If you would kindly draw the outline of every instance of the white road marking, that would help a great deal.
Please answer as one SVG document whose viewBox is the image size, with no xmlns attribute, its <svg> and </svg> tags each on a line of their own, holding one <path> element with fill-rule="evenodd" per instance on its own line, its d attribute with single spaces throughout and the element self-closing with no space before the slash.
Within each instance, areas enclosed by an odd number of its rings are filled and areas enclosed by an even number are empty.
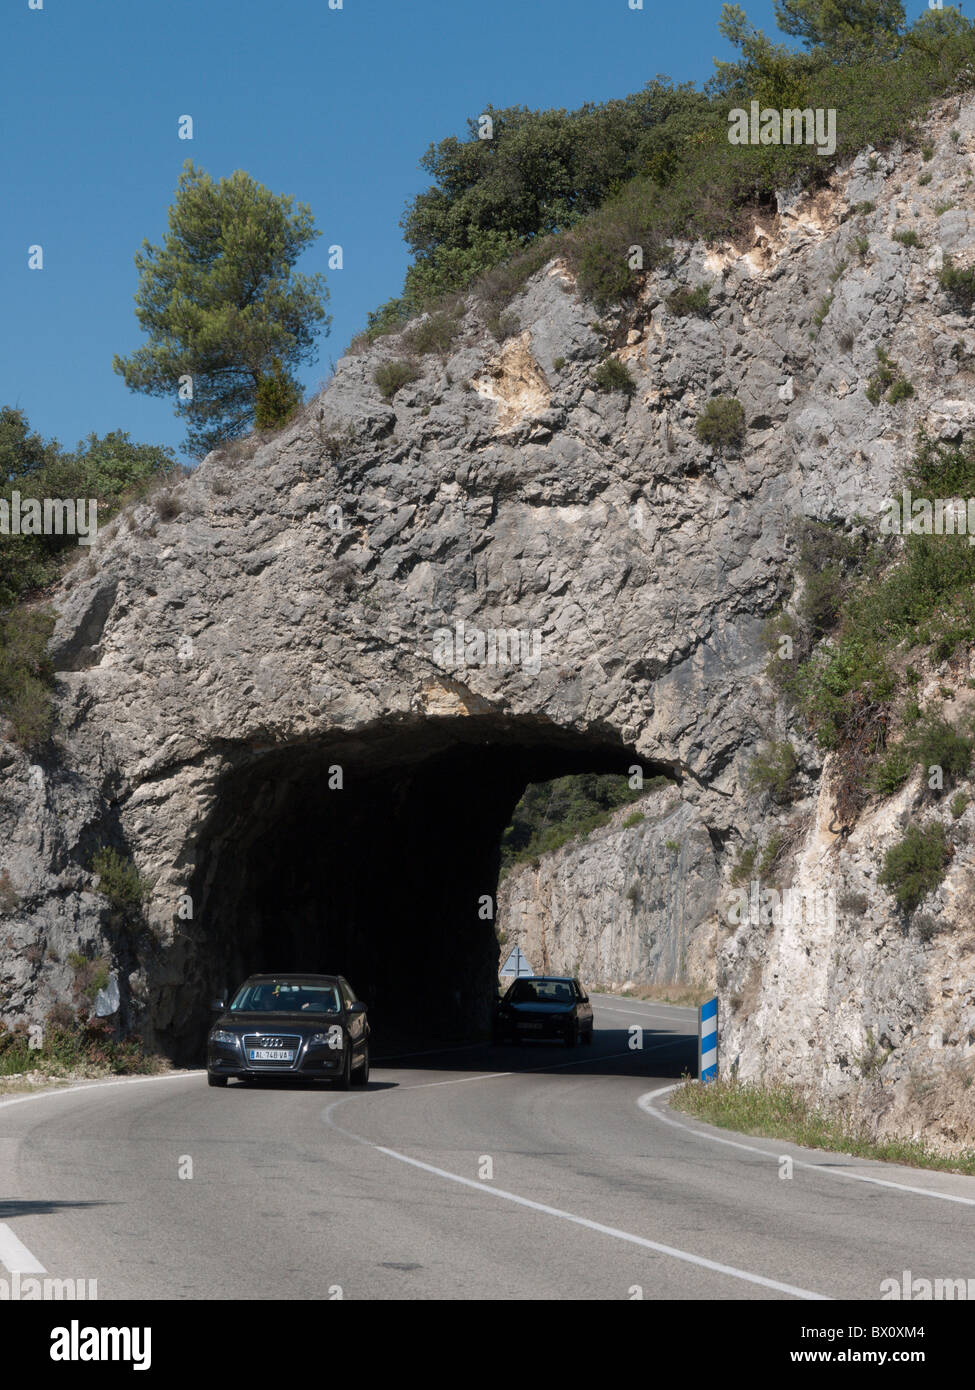
<svg viewBox="0 0 975 1390">
<path fill-rule="evenodd" d="M 809 1301 L 830 1301 L 828 1296 L 804 1289 L 705 1258 L 533 1200 L 483 1182 L 464 1177 L 374 1143 L 348 1131 L 331 1120 L 328 1113 L 335 1106 L 330 1106 L 326 1112 L 326 1120 L 342 1133 L 386 1156 L 483 1194 L 488 1193 L 498 1198 L 616 1239 L 720 1274 Z"/>
<path fill-rule="evenodd" d="M 975 1197 L 965 1197 L 837 1169 L 798 1159 L 792 1159 L 793 1166 L 805 1169 L 828 1176 L 866 1183 L 907 1193 L 975 1207 Z M 647 1114 L 663 1122 L 692 1134 L 698 1138 L 725 1145 L 760 1155 L 778 1162 L 780 1154 L 749 1144 L 701 1131 L 655 1109 L 652 1103 L 654 1099 L 660 1098 L 674 1090 L 679 1082 L 656 1091 L 647 1092 L 638 1098 L 637 1104 Z"/>
<path fill-rule="evenodd" d="M 33 1274 L 46 1274 L 47 1270 L 15 1235 L 8 1225 L 0 1223 L 0 1261 L 10 1273 Z"/>
<path fill-rule="evenodd" d="M 592 995 L 591 999 L 595 1007 L 608 1011 L 628 1013 L 640 1008 L 653 1012 L 667 1012 L 667 1016 L 672 1016 L 674 1012 L 682 1012 L 693 1016 L 697 1016 L 697 1009 L 692 1006 L 671 1005 L 662 1002 L 637 1000 L 628 1001 L 624 996 L 600 996 Z M 625 1009 L 618 1009 L 602 1002 L 602 998 L 610 998 L 616 1003 L 626 1003 L 630 1006 Z"/>
<path fill-rule="evenodd" d="M 326 1123 L 348 1138 L 386 1156 L 483 1194 L 487 1192 L 499 1198 L 587 1229 L 726 1276 L 784 1293 L 806 1301 L 831 1301 L 829 1296 L 771 1279 L 764 1276 L 708 1259 L 524 1197 L 481 1181 L 476 1181 L 437 1167 L 376 1143 L 341 1126 L 332 1118 L 331 1111 L 357 1097 L 344 1096 L 326 1107 L 323 1116 Z M 526 1074 L 519 1071 L 452 1079 L 446 1082 L 424 1083 L 402 1088 L 410 1090 Z M 583 1064 L 578 1062 L 559 1064 L 551 1069 Z M 670 1042 L 657 1044 L 656 1048 L 670 1045 Z M 613 1056 L 634 1055 L 628 1052 Z"/>
<path fill-rule="evenodd" d="M 59 1089 L 43 1090 L 26 1095 L 0 1101 L 0 1109 L 13 1105 L 52 1098 L 65 1095 L 74 1094 L 87 1090 L 101 1089 L 110 1087 L 180 1079 L 200 1078 L 202 1070 L 189 1071 L 159 1075 L 138 1077 L 109 1081 L 96 1081 L 89 1083 L 76 1084 Z"/>
</svg>

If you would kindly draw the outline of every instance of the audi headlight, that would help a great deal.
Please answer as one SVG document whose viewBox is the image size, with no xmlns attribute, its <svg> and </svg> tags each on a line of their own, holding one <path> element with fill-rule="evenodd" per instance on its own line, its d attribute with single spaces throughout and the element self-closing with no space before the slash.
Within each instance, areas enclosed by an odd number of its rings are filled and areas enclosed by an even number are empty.
<svg viewBox="0 0 975 1390">
<path fill-rule="evenodd" d="M 326 1046 L 333 1050 L 339 1050 L 345 1046 L 345 1037 L 343 1029 L 339 1025 L 334 1025 L 326 1032 L 319 1032 L 312 1035 L 309 1040 L 309 1046 Z"/>
<path fill-rule="evenodd" d="M 240 1044 L 239 1037 L 235 1034 L 226 1030 L 218 1029 L 211 1033 L 210 1038 L 212 1042 L 227 1045 L 232 1047 L 239 1048 Z"/>
</svg>

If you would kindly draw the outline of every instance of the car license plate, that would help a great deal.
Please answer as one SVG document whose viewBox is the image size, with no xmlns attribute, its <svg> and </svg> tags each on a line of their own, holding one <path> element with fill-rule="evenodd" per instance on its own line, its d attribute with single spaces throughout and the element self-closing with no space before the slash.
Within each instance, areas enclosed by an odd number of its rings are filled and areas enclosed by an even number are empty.
<svg viewBox="0 0 975 1390">
<path fill-rule="evenodd" d="M 293 1051 L 260 1049 L 251 1049 L 248 1054 L 251 1061 L 293 1061 L 295 1055 Z"/>
</svg>

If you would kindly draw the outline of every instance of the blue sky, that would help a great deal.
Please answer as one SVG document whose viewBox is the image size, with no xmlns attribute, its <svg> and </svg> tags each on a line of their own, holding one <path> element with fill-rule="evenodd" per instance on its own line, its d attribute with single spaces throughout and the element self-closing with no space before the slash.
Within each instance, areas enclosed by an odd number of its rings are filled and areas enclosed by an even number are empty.
<svg viewBox="0 0 975 1390">
<path fill-rule="evenodd" d="M 712 57 L 731 55 L 717 29 L 721 0 L 645 1 L 642 12 L 619 0 L 349 0 L 337 11 L 324 0 L 43 0 L 43 10 L 30 10 L 27 0 L 5 0 L 0 27 L 4 211 L 0 224 L 0 290 L 4 327 L 0 348 L 0 403 L 20 406 L 40 432 L 70 446 L 87 432 L 126 428 L 136 440 L 181 446 L 185 430 L 166 400 L 131 393 L 112 369 L 113 353 L 127 354 L 143 341 L 134 313 L 135 254 L 144 239 L 161 242 L 179 171 L 187 157 L 219 179 L 241 167 L 270 189 L 309 204 L 322 233 L 297 268 L 327 273 L 333 322 L 316 363 L 303 370 L 303 385 L 313 387 L 365 323 L 368 311 L 399 292 L 408 259 L 399 223 L 405 201 L 430 183 L 417 164 L 430 143 L 457 132 L 487 104 L 570 108 L 635 92 L 657 73 L 700 83 L 712 73 Z M 744 6 L 754 24 L 774 32 L 771 0 Z M 327 247 L 342 244 L 345 269 L 328 271 Z M 44 270 L 27 269 L 27 247 L 43 245 Z M 177 139 L 178 117 L 193 116 L 194 140 Z"/>
</svg>

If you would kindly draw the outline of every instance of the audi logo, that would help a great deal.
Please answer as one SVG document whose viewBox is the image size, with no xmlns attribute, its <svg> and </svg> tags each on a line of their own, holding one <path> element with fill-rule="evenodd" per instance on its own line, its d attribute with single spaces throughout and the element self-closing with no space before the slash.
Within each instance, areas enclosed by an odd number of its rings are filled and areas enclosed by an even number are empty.
<svg viewBox="0 0 975 1390">
<path fill-rule="evenodd" d="M 263 1037 L 261 1040 L 263 1046 L 269 1048 L 283 1047 L 283 1038 L 273 1038 Z"/>
</svg>

